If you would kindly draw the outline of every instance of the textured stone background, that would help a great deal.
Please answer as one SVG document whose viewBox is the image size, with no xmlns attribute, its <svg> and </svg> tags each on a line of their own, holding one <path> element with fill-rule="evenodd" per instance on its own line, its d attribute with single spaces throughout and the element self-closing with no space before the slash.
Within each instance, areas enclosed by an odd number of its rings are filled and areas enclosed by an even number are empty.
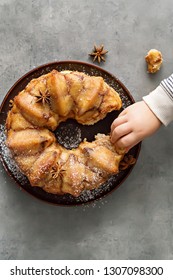
<svg viewBox="0 0 173 280">
<path fill-rule="evenodd" d="M 173 125 L 169 125 L 167 128 L 163 128 L 156 134 L 143 142 L 142 148 L 139 159 L 132 173 L 119 189 L 101 201 L 90 205 L 76 208 L 67 208 L 51 206 L 32 198 L 18 189 L 1 165 L 0 174 L 0 259 L 173 259 L 173 174 L 172 170 L 173 162 Z M 173 70 L 173 17 L 172 0 L 146 0 L 142 1 L 134 0 L 99 0 L 48 0 L 25 1 L 19 0 L 0 0 L 0 101 L 2 101 L 8 90 L 18 78 L 34 67 L 51 61 L 71 59 L 91 62 L 87 55 L 91 50 L 94 43 L 103 43 L 109 51 L 106 63 L 100 65 L 115 75 L 125 84 L 137 101 L 157 86 L 161 80 L 171 74 Z M 163 67 L 156 75 L 147 74 L 144 57 L 150 48 L 157 48 L 162 52 L 164 59 Z"/>
</svg>

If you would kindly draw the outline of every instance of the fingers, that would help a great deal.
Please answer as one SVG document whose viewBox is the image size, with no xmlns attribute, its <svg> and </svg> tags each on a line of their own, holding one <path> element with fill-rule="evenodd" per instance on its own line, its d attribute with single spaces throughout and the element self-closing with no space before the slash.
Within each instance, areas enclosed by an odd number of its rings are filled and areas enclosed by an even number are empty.
<svg viewBox="0 0 173 280">
<path fill-rule="evenodd" d="M 111 131 L 112 133 L 114 129 L 118 126 L 126 122 L 127 121 L 125 117 L 125 115 L 121 116 L 119 115 L 113 122 L 111 126 Z"/>
<path fill-rule="evenodd" d="M 132 130 L 130 126 L 129 127 L 129 123 L 125 122 L 127 123 L 123 123 L 115 127 L 111 135 L 111 139 L 112 143 L 114 143 L 118 141 L 118 139 L 119 139 L 124 136 L 132 132 Z"/>
<path fill-rule="evenodd" d="M 128 112 L 125 108 L 113 122 L 111 126 L 111 142 L 115 144 L 117 148 L 126 149 L 126 153 L 127 152 L 134 146 L 142 140 L 139 136 L 134 130 L 132 125 L 127 116 L 128 116 Z"/>
<path fill-rule="evenodd" d="M 122 148 L 127 148 L 125 149 L 129 150 L 138 143 L 143 139 L 140 139 L 135 137 L 135 133 L 131 132 L 133 133 L 129 133 L 129 134 L 122 137 L 116 142 L 116 146 Z"/>
<path fill-rule="evenodd" d="M 127 108 L 123 110 L 118 116 L 118 117 L 125 116 L 127 113 Z"/>
</svg>

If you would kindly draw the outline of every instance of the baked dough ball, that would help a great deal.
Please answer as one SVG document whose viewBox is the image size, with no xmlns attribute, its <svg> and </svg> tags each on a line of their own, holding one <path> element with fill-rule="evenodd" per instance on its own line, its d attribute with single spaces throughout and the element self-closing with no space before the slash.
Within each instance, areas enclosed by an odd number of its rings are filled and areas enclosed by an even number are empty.
<svg viewBox="0 0 173 280">
<path fill-rule="evenodd" d="M 163 61 L 161 52 L 155 49 L 151 49 L 147 54 L 145 58 L 146 61 L 148 65 L 148 72 L 150 73 L 154 73 L 158 71 L 159 70 L 160 70 L 161 65 Z"/>
<path fill-rule="evenodd" d="M 54 194 L 62 195 L 67 193 L 77 197 L 84 190 L 90 190 L 98 187 L 108 179 L 112 174 L 116 174 L 119 168 L 119 164 L 124 155 L 124 151 L 116 149 L 110 142 L 110 136 L 99 134 L 95 137 L 95 141 L 91 142 L 84 140 L 76 149 L 68 150 L 61 146 L 57 141 L 53 132 L 61 122 L 71 118 L 75 119 L 80 123 L 84 125 L 91 125 L 104 118 L 107 113 L 121 108 L 122 103 L 118 93 L 104 81 L 102 77 L 90 76 L 80 72 L 72 71 L 59 72 L 53 69 L 53 71 L 30 81 L 26 87 L 14 98 L 12 109 L 9 111 L 6 122 L 7 145 L 11 151 L 14 158 L 22 173 L 26 175 L 30 182 L 31 186 L 41 188 L 45 191 Z"/>
</svg>

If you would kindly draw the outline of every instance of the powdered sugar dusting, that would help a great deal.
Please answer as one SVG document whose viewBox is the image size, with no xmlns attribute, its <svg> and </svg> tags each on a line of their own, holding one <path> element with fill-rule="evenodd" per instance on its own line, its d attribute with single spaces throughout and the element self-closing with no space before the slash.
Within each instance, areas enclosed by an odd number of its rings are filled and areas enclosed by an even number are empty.
<svg viewBox="0 0 173 280">
<path fill-rule="evenodd" d="M 113 175 L 115 176 L 112 176 L 103 184 L 99 187 L 91 191 L 89 190 L 84 190 L 81 195 L 77 198 L 76 199 L 77 202 L 86 202 L 91 201 L 97 198 L 97 197 L 101 197 L 103 196 L 112 190 L 112 186 L 115 184 L 115 180 L 118 175 Z"/>
<path fill-rule="evenodd" d="M 75 126 L 71 123 L 62 124 L 58 127 L 57 132 L 55 132 L 56 137 L 59 143 L 60 144 L 67 149 L 73 149 L 78 147 L 82 140 L 81 131 L 79 127 Z"/>
<path fill-rule="evenodd" d="M 5 129 L 3 125 L 0 125 L 0 151 L 5 164 L 7 169 L 9 170 L 16 180 L 18 182 L 22 185 L 26 184 L 27 183 L 27 179 L 26 176 L 23 175 L 20 170 L 16 164 L 15 160 L 14 160 L 10 151 L 8 148 L 5 143 L 6 139 Z"/>
</svg>

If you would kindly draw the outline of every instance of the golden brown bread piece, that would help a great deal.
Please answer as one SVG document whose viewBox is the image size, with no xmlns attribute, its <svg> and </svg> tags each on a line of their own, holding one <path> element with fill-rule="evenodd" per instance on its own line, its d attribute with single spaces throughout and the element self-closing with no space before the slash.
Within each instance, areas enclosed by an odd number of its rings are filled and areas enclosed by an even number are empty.
<svg viewBox="0 0 173 280">
<path fill-rule="evenodd" d="M 54 142 L 55 142 L 55 138 L 53 134 L 48 130 L 43 128 L 44 129 L 28 129 L 17 131 L 13 131 L 11 128 L 8 132 L 7 142 L 7 146 L 14 152 L 12 153 L 19 155 L 19 154 L 28 155 L 32 155 L 39 152 L 43 151 L 43 150 Z"/>
<path fill-rule="evenodd" d="M 14 102 L 17 107 L 24 118 L 34 126 L 43 127 L 50 128 L 48 129 L 54 130 L 57 126 L 58 115 L 55 115 L 55 114 L 50 108 L 48 104 L 43 105 L 41 102 L 37 104 L 37 97 L 30 94 L 26 91 L 22 91 L 15 97 Z"/>
<path fill-rule="evenodd" d="M 6 122 L 6 129 L 8 130 L 12 129 L 14 131 L 23 130 L 29 128 L 34 128 L 34 126 L 24 118 L 20 112 L 20 111 L 14 103 L 12 110 L 8 113 L 8 116 Z"/>
<path fill-rule="evenodd" d="M 63 117 L 69 116 L 71 112 L 74 105 L 73 99 L 69 92 L 68 87 L 68 83 L 67 83 L 64 75 L 56 71 L 53 71 L 51 76 L 48 77 L 47 82 L 47 88 L 50 93 L 51 91 L 51 97 L 50 102 L 52 110 L 60 116 Z"/>
<path fill-rule="evenodd" d="M 17 107 L 24 118 L 34 126 L 45 127 L 49 129 L 54 130 L 60 122 L 64 121 L 69 118 L 74 118 L 80 123 L 90 125 L 105 117 L 107 113 L 113 110 L 119 110 L 122 104 L 121 100 L 117 92 L 107 85 L 104 81 L 102 77 L 96 77 L 77 72 L 62 74 L 55 70 L 44 76 L 44 79 L 39 78 L 31 81 L 24 90 L 17 95 L 14 100 L 14 103 Z M 47 96 L 48 103 L 38 102 L 38 96 Z"/>
<path fill-rule="evenodd" d="M 58 127 L 59 123 L 73 117 L 81 124 L 90 125 L 105 117 L 107 113 L 121 108 L 122 103 L 118 93 L 105 82 L 102 77 L 89 76 L 83 73 L 66 71 L 61 73 L 55 70 L 36 79 L 31 80 L 27 86 L 14 98 L 13 107 L 9 112 L 6 121 L 7 139 L 6 143 L 12 152 L 15 160 L 21 170 L 28 178 L 32 186 L 42 187 L 46 192 L 60 195 L 68 193 L 74 196 L 79 196 L 83 190 L 90 190 L 98 187 L 103 183 L 113 174 L 118 172 L 119 163 L 122 159 L 124 155 L 124 151 L 117 150 L 110 142 L 110 137 L 103 134 L 98 134 L 93 142 L 83 141 L 77 149 L 67 150 L 58 144 L 52 131 Z"/>
<path fill-rule="evenodd" d="M 42 152 L 36 161 L 35 161 L 33 165 L 27 173 L 27 175 L 29 178 L 31 185 L 36 186 L 43 186 L 46 179 L 49 175 L 52 168 L 56 163 L 58 161 L 59 151 L 60 150 L 56 149 L 51 151 L 49 151 L 46 149 L 43 153 Z"/>
<path fill-rule="evenodd" d="M 147 61 L 148 68 L 148 72 L 151 73 L 155 73 L 160 70 L 161 65 L 163 61 L 162 55 L 161 52 L 155 49 L 151 49 L 147 54 L 145 57 L 146 63 Z"/>
</svg>

